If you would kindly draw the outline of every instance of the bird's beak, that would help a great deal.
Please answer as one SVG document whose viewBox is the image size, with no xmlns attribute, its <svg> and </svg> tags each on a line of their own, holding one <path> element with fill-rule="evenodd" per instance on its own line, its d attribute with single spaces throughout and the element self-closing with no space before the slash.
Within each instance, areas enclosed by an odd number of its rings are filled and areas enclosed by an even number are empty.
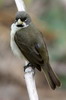
<svg viewBox="0 0 66 100">
<path fill-rule="evenodd" d="M 18 19 L 17 24 L 19 25 L 24 23 L 20 20 L 22 19 Z"/>
</svg>

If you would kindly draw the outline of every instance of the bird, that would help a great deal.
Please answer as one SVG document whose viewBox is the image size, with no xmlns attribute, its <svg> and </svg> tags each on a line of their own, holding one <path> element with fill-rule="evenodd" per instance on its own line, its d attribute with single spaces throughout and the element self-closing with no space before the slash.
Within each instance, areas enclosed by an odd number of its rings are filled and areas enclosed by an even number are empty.
<svg viewBox="0 0 66 100">
<path fill-rule="evenodd" d="M 54 90 L 57 88 L 55 87 L 60 87 L 61 85 L 61 83 L 58 77 L 51 67 L 50 63 L 49 58 L 47 47 L 45 39 L 43 36 L 42 32 L 40 32 L 38 28 L 34 25 L 30 16 L 26 11 L 18 11 L 16 14 L 13 24 L 11 26 L 11 30 L 10 34 L 11 36 L 11 40 L 10 42 L 11 48 L 14 54 L 20 58 L 21 59 L 25 58 L 24 59 L 26 63 L 27 61 L 27 65 L 24 65 L 25 68 L 31 66 L 33 68 L 35 68 L 39 70 L 39 71 L 43 71 L 46 79 L 48 83 L 52 90 Z"/>
</svg>

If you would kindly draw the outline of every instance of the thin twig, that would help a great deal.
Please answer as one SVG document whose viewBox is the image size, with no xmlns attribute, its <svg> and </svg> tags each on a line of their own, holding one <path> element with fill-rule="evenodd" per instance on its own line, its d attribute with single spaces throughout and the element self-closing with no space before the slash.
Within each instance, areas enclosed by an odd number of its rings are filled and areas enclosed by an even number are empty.
<svg viewBox="0 0 66 100">
<path fill-rule="evenodd" d="M 37 91 L 36 88 L 34 76 L 35 74 L 34 69 L 31 68 L 33 67 L 29 67 L 25 69 L 25 75 L 24 75 L 27 88 L 28 92 L 28 93 L 30 100 L 39 100 L 38 97 Z M 15 1 L 18 11 L 25 11 L 25 6 L 23 0 L 15 0 Z"/>
</svg>

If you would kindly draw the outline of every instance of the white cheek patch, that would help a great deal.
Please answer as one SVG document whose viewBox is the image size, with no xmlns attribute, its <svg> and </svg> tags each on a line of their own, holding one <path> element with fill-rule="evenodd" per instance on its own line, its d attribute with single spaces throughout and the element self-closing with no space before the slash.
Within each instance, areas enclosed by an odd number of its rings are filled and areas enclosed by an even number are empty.
<svg viewBox="0 0 66 100">
<path fill-rule="evenodd" d="M 19 30 L 23 28 L 25 28 L 29 26 L 30 25 L 27 25 L 24 21 L 23 23 L 23 27 L 19 27 L 18 28 L 17 23 L 13 23 L 11 26 L 11 32 L 14 34 Z"/>
<path fill-rule="evenodd" d="M 14 31 L 15 32 L 21 29 L 23 27 L 17 27 L 17 26 L 14 22 L 11 26 L 11 31 Z"/>
</svg>

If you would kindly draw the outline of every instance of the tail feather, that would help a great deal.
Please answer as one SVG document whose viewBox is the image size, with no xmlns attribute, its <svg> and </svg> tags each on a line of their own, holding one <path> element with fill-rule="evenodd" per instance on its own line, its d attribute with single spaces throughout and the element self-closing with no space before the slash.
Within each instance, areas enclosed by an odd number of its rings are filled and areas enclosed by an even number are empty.
<svg viewBox="0 0 66 100">
<path fill-rule="evenodd" d="M 50 65 L 46 66 L 43 66 L 42 68 L 45 74 L 45 76 L 50 86 L 53 90 L 57 87 L 56 86 L 60 87 L 61 84 L 57 76 L 54 72 L 50 66 Z"/>
</svg>

